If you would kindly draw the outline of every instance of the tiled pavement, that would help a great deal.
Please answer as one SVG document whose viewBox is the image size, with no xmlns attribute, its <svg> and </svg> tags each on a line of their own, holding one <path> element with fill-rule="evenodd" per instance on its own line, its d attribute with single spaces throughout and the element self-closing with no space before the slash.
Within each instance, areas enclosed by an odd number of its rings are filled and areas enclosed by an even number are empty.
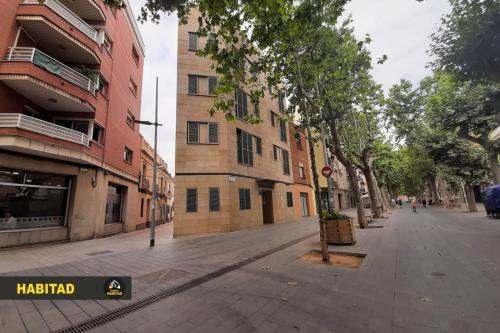
<svg viewBox="0 0 500 333">
<path fill-rule="evenodd" d="M 396 209 L 390 219 L 378 221 L 384 228 L 357 231 L 358 242 L 356 246 L 331 248 L 335 250 L 369 254 L 360 269 L 348 269 L 301 262 L 298 258 L 318 244 L 314 237 L 186 291 L 175 295 L 93 330 L 97 332 L 338 332 L 499 332 L 500 323 L 500 221 L 485 219 L 483 213 L 466 214 L 433 208 L 414 214 L 407 209 Z M 251 256 L 317 230 L 317 222 L 303 221 L 216 236 L 170 240 L 153 250 L 140 249 L 77 259 L 67 263 L 23 271 L 32 274 L 122 274 L 124 270 L 134 277 L 134 298 L 139 298 Z M 28 302 L 0 302 L 1 332 L 42 332 L 63 327 L 125 304 L 117 301 L 48 301 Z M 175 280 L 154 287 L 136 277 L 167 268 L 174 270 Z M 3 258 L 0 252 L 0 268 Z M 289 286 L 292 281 L 299 284 Z"/>
</svg>

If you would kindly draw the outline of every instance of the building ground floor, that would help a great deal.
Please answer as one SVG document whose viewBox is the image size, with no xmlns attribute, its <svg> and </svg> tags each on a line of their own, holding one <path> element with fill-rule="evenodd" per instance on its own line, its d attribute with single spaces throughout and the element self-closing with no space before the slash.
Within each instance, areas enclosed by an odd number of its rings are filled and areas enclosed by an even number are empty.
<svg viewBox="0 0 500 333">
<path fill-rule="evenodd" d="M 102 237 L 118 233 L 136 230 L 138 218 L 138 182 L 129 176 L 101 168 L 22 154 L 0 151 L 0 248 L 56 241 L 75 241 Z"/>
<path fill-rule="evenodd" d="M 314 192 L 312 186 L 295 183 L 293 186 L 293 204 L 295 208 L 295 218 L 299 219 L 300 218 L 309 216 L 313 216 L 317 215 L 314 197 Z"/>
<path fill-rule="evenodd" d="M 174 204 L 175 220 L 173 231 L 175 237 L 195 234 L 220 233 L 255 227 L 269 223 L 281 223 L 296 219 L 297 215 L 296 205 L 302 203 L 294 194 L 294 185 L 278 181 L 257 179 L 245 176 L 223 175 L 196 175 L 176 174 L 176 192 Z M 312 212 L 311 208 L 312 198 L 307 198 L 307 209 Z M 307 196 L 312 196 L 308 191 Z"/>
<path fill-rule="evenodd" d="M 356 206 L 353 191 L 348 189 L 344 189 L 334 188 L 332 193 L 333 197 L 331 200 L 327 188 L 321 188 L 322 206 L 328 208 L 329 202 L 333 202 L 333 210 L 339 210 L 355 208 Z"/>
<path fill-rule="evenodd" d="M 136 229 L 139 230 L 144 228 L 149 227 L 151 221 L 152 213 L 152 192 L 139 191 L 139 215 L 138 220 L 136 225 Z M 156 216 L 155 217 L 156 224 L 163 224 L 172 221 L 173 215 L 172 200 L 166 196 L 160 193 L 157 198 Z"/>
</svg>

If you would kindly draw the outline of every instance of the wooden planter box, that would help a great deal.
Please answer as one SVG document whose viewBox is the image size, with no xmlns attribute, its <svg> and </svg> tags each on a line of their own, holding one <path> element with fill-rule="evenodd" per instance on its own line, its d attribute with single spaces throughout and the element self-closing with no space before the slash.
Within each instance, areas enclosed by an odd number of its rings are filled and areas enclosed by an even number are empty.
<svg viewBox="0 0 500 333">
<path fill-rule="evenodd" d="M 352 219 L 348 220 L 325 220 L 326 228 L 326 235 L 327 243 L 332 244 L 356 244 L 355 234 L 355 230 Z"/>
</svg>

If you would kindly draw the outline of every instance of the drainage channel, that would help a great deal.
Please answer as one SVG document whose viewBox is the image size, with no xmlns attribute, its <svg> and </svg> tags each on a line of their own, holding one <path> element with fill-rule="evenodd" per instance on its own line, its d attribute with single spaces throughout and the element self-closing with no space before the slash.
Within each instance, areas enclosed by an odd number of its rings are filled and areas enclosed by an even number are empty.
<svg viewBox="0 0 500 333">
<path fill-rule="evenodd" d="M 87 331 L 104 325 L 150 305 L 163 300 L 170 296 L 180 293 L 202 284 L 230 272 L 238 269 L 249 264 L 299 243 L 317 234 L 317 232 L 315 232 L 263 252 L 257 255 L 236 263 L 219 269 L 215 271 L 194 279 L 178 286 L 160 292 L 125 306 L 90 319 L 59 330 L 53 331 L 53 333 L 78 333 Z"/>
</svg>

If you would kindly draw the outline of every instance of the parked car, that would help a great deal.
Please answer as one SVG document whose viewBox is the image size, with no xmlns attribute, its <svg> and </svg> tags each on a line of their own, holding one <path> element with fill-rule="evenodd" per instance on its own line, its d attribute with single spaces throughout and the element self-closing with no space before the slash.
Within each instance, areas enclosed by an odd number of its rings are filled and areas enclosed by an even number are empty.
<svg viewBox="0 0 500 333">
<path fill-rule="evenodd" d="M 482 197 L 487 215 L 493 217 L 500 218 L 500 184 L 487 187 L 482 191 Z"/>
</svg>

